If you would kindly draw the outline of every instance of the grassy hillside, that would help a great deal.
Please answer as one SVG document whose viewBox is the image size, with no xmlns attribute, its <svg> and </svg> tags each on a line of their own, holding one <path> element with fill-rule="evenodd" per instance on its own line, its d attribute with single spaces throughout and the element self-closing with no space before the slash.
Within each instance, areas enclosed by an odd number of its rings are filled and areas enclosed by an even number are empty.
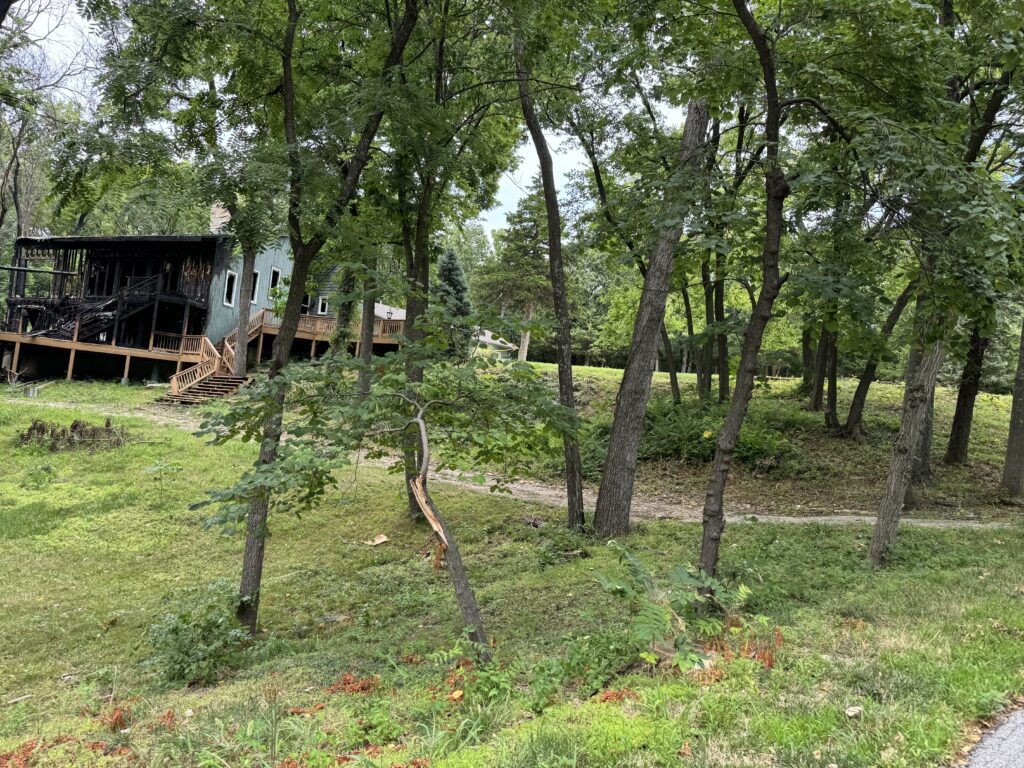
<svg viewBox="0 0 1024 768">
<path fill-rule="evenodd" d="M 63 383 L 43 392 L 61 408 L 10 395 L 0 400 L 0 443 L 5 459 L 0 494 L 0 765 L 295 766 L 603 766 L 796 767 L 939 766 L 958 749 L 972 725 L 1024 690 L 1024 530 L 1020 525 L 986 530 L 903 529 L 892 566 L 876 574 L 864 565 L 868 527 L 731 525 L 723 543 L 723 571 L 752 589 L 747 616 L 761 615 L 770 637 L 778 627 L 781 645 L 753 660 L 739 646 L 718 657 L 712 672 L 670 673 L 623 660 L 620 646 L 631 610 L 597 586 L 597 575 L 621 573 L 614 551 L 590 537 L 563 532 L 557 510 L 435 484 L 437 501 L 451 519 L 496 646 L 492 666 L 468 666 L 447 574 L 436 569 L 427 529 L 404 519 L 401 481 L 377 467 L 350 474 L 317 510 L 300 518 L 281 513 L 272 521 L 262 611 L 263 633 L 212 686 L 169 685 L 142 662 L 153 653 L 144 639 L 148 627 L 180 604 L 191 587 L 236 580 L 243 541 L 204 526 L 205 511 L 189 509 L 208 489 L 230 482 L 255 455 L 251 445 L 209 446 L 176 426 L 152 422 L 152 390 Z M 811 421 L 779 386 L 755 410 L 757 420 L 775 414 L 807 426 L 795 445 L 820 443 L 813 466 L 856 464 L 863 450 L 864 484 L 884 456 L 880 426 L 864 447 L 821 438 Z M 34 418 L 100 423 L 106 410 L 130 435 L 125 447 L 52 453 L 46 445 L 20 445 L 18 436 Z M 638 526 L 627 545 L 663 572 L 697 557 L 699 527 L 666 521 Z M 740 477 L 740 493 L 758 492 L 784 507 L 785 493 L 846 493 L 839 468 L 810 480 Z M 1005 402 L 984 401 L 975 460 L 994 464 Z M 671 465 L 644 468 L 644 483 L 662 490 L 697 482 L 702 467 L 688 467 L 679 481 Z M 603 372 L 585 381 L 591 415 L 605 409 L 615 378 Z M 891 424 L 893 390 L 879 389 L 888 404 L 871 411 L 871 425 Z M 553 660 L 580 660 L 571 678 L 557 675 Z M 390 541 L 377 547 L 364 543 L 383 532 Z"/>
<path fill-rule="evenodd" d="M 902 383 L 875 382 L 870 392 L 862 441 L 853 441 L 830 433 L 824 426 L 822 413 L 808 411 L 805 398 L 798 393 L 799 379 L 782 379 L 757 385 L 744 431 L 753 447 L 751 460 L 736 462 L 727 492 L 727 502 L 755 505 L 761 512 L 779 511 L 788 514 L 828 514 L 847 509 L 874 512 L 885 477 L 892 442 L 898 430 L 903 389 Z M 997 489 L 1004 456 L 1012 398 L 983 392 L 978 395 L 967 465 L 949 468 L 942 463 L 956 402 L 956 391 L 939 386 L 936 391 L 933 455 L 934 482 L 920 494 L 921 507 L 914 515 L 962 518 L 1003 519 L 1016 513 L 1000 501 Z M 700 404 L 693 375 L 680 376 L 684 403 L 672 421 L 664 417 L 670 410 L 668 374 L 656 374 L 647 434 L 642 448 L 638 490 L 701 499 L 706 488 L 708 462 L 718 425 L 724 415 L 724 406 Z M 602 427 L 610 423 L 621 372 L 616 369 L 576 368 L 576 378 L 584 416 L 591 428 L 584 430 L 584 455 L 591 482 L 599 482 Z M 839 380 L 839 417 L 843 422 L 857 381 Z M 542 364 L 541 368 L 554 376 L 554 366 Z"/>
</svg>

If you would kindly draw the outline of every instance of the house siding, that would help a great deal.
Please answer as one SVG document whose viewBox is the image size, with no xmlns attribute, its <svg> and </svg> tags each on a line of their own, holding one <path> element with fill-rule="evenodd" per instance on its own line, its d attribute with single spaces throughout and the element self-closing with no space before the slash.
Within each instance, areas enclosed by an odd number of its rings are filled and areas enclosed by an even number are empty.
<svg viewBox="0 0 1024 768">
<path fill-rule="evenodd" d="M 232 253 L 231 244 L 218 248 L 209 295 L 206 334 L 214 343 L 218 343 L 236 327 L 238 315 L 241 262 L 241 255 Z M 255 303 L 250 304 L 250 314 L 271 308 L 270 291 L 270 278 L 273 267 L 279 269 L 283 279 L 290 276 L 292 271 L 291 253 L 287 237 L 282 237 L 259 252 L 256 257 L 254 271 L 259 273 L 259 281 Z M 234 306 L 230 307 L 223 303 L 228 271 L 238 274 Z"/>
</svg>

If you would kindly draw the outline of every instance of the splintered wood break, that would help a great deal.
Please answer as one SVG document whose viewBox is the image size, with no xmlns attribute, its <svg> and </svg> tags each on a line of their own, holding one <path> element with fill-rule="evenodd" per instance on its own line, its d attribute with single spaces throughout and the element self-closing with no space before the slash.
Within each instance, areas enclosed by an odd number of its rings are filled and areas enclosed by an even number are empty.
<svg viewBox="0 0 1024 768">
<path fill-rule="evenodd" d="M 432 507 L 427 498 L 425 489 L 422 477 L 417 476 L 409 481 L 414 496 L 421 511 L 444 546 L 448 547 L 448 542 L 445 536 L 441 525 L 434 512 Z"/>
</svg>

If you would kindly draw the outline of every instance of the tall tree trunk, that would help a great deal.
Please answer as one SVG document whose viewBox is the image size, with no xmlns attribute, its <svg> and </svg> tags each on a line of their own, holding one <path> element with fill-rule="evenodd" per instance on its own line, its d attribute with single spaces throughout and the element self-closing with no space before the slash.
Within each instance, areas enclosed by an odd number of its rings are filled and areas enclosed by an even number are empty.
<svg viewBox="0 0 1024 768">
<path fill-rule="evenodd" d="M 895 539 L 906 495 L 911 482 L 911 474 L 914 457 L 914 447 L 920 442 L 920 432 L 924 427 L 929 402 L 943 357 L 943 345 L 937 342 L 924 354 L 915 369 L 913 380 L 907 383 L 907 395 L 904 399 L 901 427 L 896 439 L 890 464 L 884 494 L 878 510 L 876 523 L 869 548 L 868 560 L 876 567 L 884 562 Z"/>
<path fill-rule="evenodd" d="M 725 326 L 724 294 L 725 290 L 725 259 L 724 254 L 716 254 L 714 292 L 714 307 L 715 321 L 718 328 L 716 335 L 717 350 L 717 366 L 719 391 L 718 396 L 719 403 L 724 403 L 729 400 L 730 392 L 730 376 L 728 336 Z"/>
<path fill-rule="evenodd" d="M 1012 497 L 1017 498 L 1024 496 L 1024 330 L 1022 330 L 1018 355 L 1018 362 L 1013 387 L 1013 392 L 1008 439 L 1004 467 L 1001 482 L 1001 488 Z"/>
<path fill-rule="evenodd" d="M 827 392 L 824 417 L 826 428 L 832 430 L 837 430 L 839 426 L 837 411 L 837 366 L 838 352 L 837 347 L 838 331 L 828 331 L 828 338 L 827 362 L 826 366 Z"/>
<path fill-rule="evenodd" d="M 274 385 L 274 381 L 288 361 L 297 329 L 311 263 L 327 241 L 326 228 L 307 241 L 303 239 L 301 214 L 305 189 L 297 124 L 292 58 L 300 12 L 294 0 L 288 0 L 288 18 L 282 52 L 282 98 L 284 133 L 288 148 L 289 171 L 288 194 L 288 225 L 293 257 L 293 267 L 287 302 L 275 342 L 268 377 L 273 393 L 261 425 L 261 446 L 255 469 L 275 463 L 281 438 L 286 387 Z M 240 585 L 239 621 L 252 633 L 256 633 L 270 497 L 268 488 L 256 488 L 250 501 L 246 522 L 247 533 Z M 347 210 L 358 188 L 362 171 L 368 161 L 372 144 L 384 115 L 382 108 L 368 116 L 346 167 L 340 190 L 326 219 L 327 228 L 335 226 Z M 389 51 L 381 71 L 382 84 L 389 82 L 394 68 L 398 65 L 418 18 L 418 0 L 405 0 L 405 13 L 393 31 Z"/>
<path fill-rule="evenodd" d="M 678 380 L 677 365 L 672 343 L 666 327 L 663 320 L 660 329 L 661 343 L 667 366 L 669 375 L 671 396 L 674 404 L 678 405 L 681 404 L 681 393 Z"/>
<path fill-rule="evenodd" d="M 867 396 L 870 386 L 876 375 L 880 352 L 876 346 L 870 353 L 853 398 L 843 431 L 846 436 L 857 439 L 862 435 L 863 414 Z M 897 299 L 893 305 L 882 329 L 879 341 L 882 348 L 887 344 L 904 310 L 917 287 L 917 281 L 911 281 Z"/>
<path fill-rule="evenodd" d="M 805 324 L 802 330 L 801 337 L 801 358 L 802 362 L 801 377 L 801 389 L 805 391 L 809 396 L 812 391 L 814 376 L 814 370 L 815 352 L 813 342 L 813 332 L 810 326 Z"/>
<path fill-rule="evenodd" d="M 528 351 L 531 339 L 531 331 L 528 326 L 532 320 L 534 308 L 532 302 L 526 305 L 524 316 L 524 322 L 527 326 L 523 330 L 521 334 L 518 355 L 518 360 L 524 362 L 528 360 Z"/>
<path fill-rule="evenodd" d="M 718 437 L 703 512 L 703 533 L 700 557 L 700 568 L 709 575 L 714 575 L 718 565 L 720 540 L 725 527 L 724 510 L 724 494 L 731 462 L 752 394 L 764 332 L 771 318 L 773 306 L 785 279 L 780 275 L 778 263 L 784 224 L 783 217 L 785 200 L 789 193 L 789 187 L 779 161 L 781 106 L 777 87 L 775 59 L 771 44 L 744 0 L 733 0 L 735 8 L 757 51 L 764 80 L 765 102 L 765 227 L 762 255 L 762 286 L 744 337 L 734 391 L 727 414 Z"/>
<path fill-rule="evenodd" d="M 432 207 L 434 190 L 434 176 L 428 173 L 423 179 L 416 208 L 415 223 L 411 224 L 403 217 L 403 246 L 405 255 L 407 284 L 405 334 L 411 347 L 421 343 L 426 335 L 422 321 L 429 307 L 430 283 L 430 268 L 429 249 Z M 418 442 L 410 429 L 404 453 L 408 511 L 411 519 L 416 520 L 422 519 L 421 508 L 412 492 L 410 484 L 417 473 L 420 460 L 418 453 Z M 424 366 L 418 354 L 411 354 L 406 361 L 406 378 L 411 386 L 409 396 L 416 397 L 412 389 L 424 379 Z"/>
<path fill-rule="evenodd" d="M 817 347 L 814 360 L 814 373 L 812 383 L 810 401 L 810 408 L 813 412 L 822 410 L 825 381 L 827 373 L 829 333 L 823 321 L 820 328 Z"/>
<path fill-rule="evenodd" d="M 363 292 L 361 308 L 360 331 L 359 337 L 361 366 L 357 385 L 360 396 L 365 398 L 370 393 L 373 374 L 373 348 L 375 316 L 375 306 L 377 295 L 376 270 L 377 266 L 376 255 L 370 255 L 367 264 L 367 275 L 363 282 Z"/>
<path fill-rule="evenodd" d="M 559 392 L 560 404 L 575 415 L 576 411 L 572 369 L 571 317 L 566 288 L 561 243 L 561 221 L 552 158 L 534 107 L 524 56 L 524 41 L 518 35 L 514 41 L 514 56 L 521 110 L 537 154 L 541 173 L 548 227 L 548 259 L 556 328 L 556 356 L 558 368 Z M 568 526 L 574 529 L 584 525 L 581 459 L 577 435 L 565 434 L 563 442 L 566 470 Z"/>
<path fill-rule="evenodd" d="M 607 537 L 627 533 L 629 526 L 629 519 L 639 446 L 657 351 L 658 328 L 662 326 L 675 253 L 684 232 L 683 224 L 679 223 L 663 231 L 649 260 L 633 332 L 629 354 L 616 400 L 615 409 L 595 512 L 594 525 L 599 535 Z M 705 143 L 709 122 L 709 117 L 705 102 L 693 100 L 689 103 L 680 148 L 679 175 L 677 183 L 690 184 L 704 165 Z"/>
<path fill-rule="evenodd" d="M 242 256 L 241 277 L 238 298 L 238 314 L 233 375 L 243 379 L 247 374 L 248 338 L 248 325 L 250 316 L 251 298 L 253 290 L 254 271 L 256 256 L 256 248 L 242 246 Z"/>
<path fill-rule="evenodd" d="M 338 353 L 346 353 L 352 328 L 354 303 L 353 296 L 355 289 L 355 275 L 352 269 L 346 266 L 342 268 L 339 289 L 341 297 L 336 310 L 336 326 L 330 342 L 331 349 Z"/>
<path fill-rule="evenodd" d="M 951 432 L 944 460 L 945 464 L 960 464 L 966 461 L 976 398 L 980 388 L 985 353 L 990 339 L 981 336 L 978 326 L 974 326 L 971 333 L 965 365 L 962 374 Z"/>
<path fill-rule="evenodd" d="M 703 382 L 698 382 L 698 394 L 701 400 L 710 399 L 712 378 L 714 367 L 714 336 L 709 330 L 714 321 L 714 286 L 710 276 L 710 265 L 708 259 L 703 259 L 701 266 L 701 277 L 704 300 L 705 330 L 706 339 L 701 351 L 702 360 L 701 367 L 704 377 Z"/>
<path fill-rule="evenodd" d="M 687 353 L 684 359 L 688 361 L 692 357 L 694 364 L 694 368 L 697 381 L 698 395 L 700 395 L 702 377 L 701 358 L 699 351 L 694 348 L 694 327 L 692 306 L 685 276 L 684 277 L 681 291 L 684 303 L 684 310 L 687 333 Z M 688 365 L 684 363 L 684 373 L 687 369 Z"/>
</svg>

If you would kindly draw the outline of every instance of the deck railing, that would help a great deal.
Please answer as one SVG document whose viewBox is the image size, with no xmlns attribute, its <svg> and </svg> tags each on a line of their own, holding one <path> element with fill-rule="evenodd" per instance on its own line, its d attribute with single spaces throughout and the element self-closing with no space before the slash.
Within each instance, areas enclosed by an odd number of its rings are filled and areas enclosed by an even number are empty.
<svg viewBox="0 0 1024 768">
<path fill-rule="evenodd" d="M 172 376 L 170 382 L 172 395 L 178 395 L 202 381 L 212 376 L 220 370 L 222 365 L 222 359 L 220 354 L 209 339 L 205 336 L 184 336 L 183 341 L 183 349 L 185 340 L 199 339 L 198 350 L 200 357 L 199 363 Z"/>
<path fill-rule="evenodd" d="M 326 316 L 300 315 L 297 331 L 308 333 L 321 338 L 328 338 L 334 334 L 337 323 L 336 317 Z M 404 320 L 376 318 L 374 322 L 374 337 L 378 338 L 401 335 L 404 331 Z M 281 324 L 281 319 L 265 309 L 265 322 L 266 327 L 279 328 Z M 358 322 L 353 325 L 351 333 L 352 337 L 358 339 L 362 325 Z"/>
</svg>

